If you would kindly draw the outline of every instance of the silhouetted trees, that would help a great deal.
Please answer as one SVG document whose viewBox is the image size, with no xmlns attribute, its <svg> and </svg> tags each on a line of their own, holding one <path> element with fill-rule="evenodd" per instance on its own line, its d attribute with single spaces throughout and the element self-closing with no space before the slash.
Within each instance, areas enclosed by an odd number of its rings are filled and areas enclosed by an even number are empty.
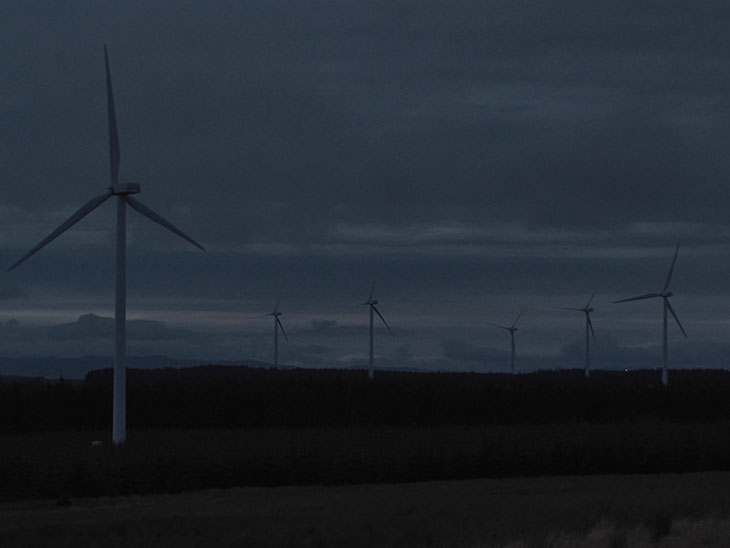
<svg viewBox="0 0 730 548">
<path fill-rule="evenodd" d="M 570 423 L 616 423 L 646 419 L 678 421 L 712 421 L 730 418 L 730 373 L 722 370 L 672 371 L 672 382 L 667 388 L 660 385 L 658 371 L 617 372 L 596 372 L 586 380 L 579 371 L 552 371 L 518 375 L 462 373 L 412 373 L 379 371 L 375 381 L 368 381 L 366 371 L 293 369 L 285 370 L 220 366 L 202 366 L 182 369 L 130 369 L 128 377 L 128 425 L 132 429 L 196 428 L 280 428 L 372 426 L 411 426 L 416 427 Z M 41 431 L 106 429 L 111 421 L 112 370 L 91 371 L 83 382 L 33 380 L 26 382 L 0 381 L 0 433 Z"/>
</svg>

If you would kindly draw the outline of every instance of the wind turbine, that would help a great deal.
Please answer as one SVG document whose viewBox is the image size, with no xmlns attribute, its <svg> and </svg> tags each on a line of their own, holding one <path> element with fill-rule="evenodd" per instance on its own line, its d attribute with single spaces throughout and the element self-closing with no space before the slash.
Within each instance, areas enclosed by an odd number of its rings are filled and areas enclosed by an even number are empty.
<svg viewBox="0 0 730 548">
<path fill-rule="evenodd" d="M 369 337 L 369 370 L 368 375 L 370 380 L 374 380 L 374 352 L 373 339 L 374 341 L 373 333 L 374 329 L 373 320 L 373 311 L 377 314 L 389 332 L 393 337 L 393 334 L 386 321 L 376 306 L 379 302 L 373 298 L 374 292 L 375 282 L 373 282 L 369 298 L 363 305 L 369 306 L 369 324 L 370 328 Z"/>
<path fill-rule="evenodd" d="M 491 326 L 506 330 L 510 332 L 511 344 L 511 374 L 515 374 L 515 364 L 516 350 L 514 334 L 518 329 L 516 325 L 522 314 L 522 312 L 520 312 L 514 321 L 512 325 L 508 327 L 488 322 L 487 323 Z"/>
<path fill-rule="evenodd" d="M 126 208 L 127 205 L 204 251 L 203 247 L 172 224 L 130 195 L 140 193 L 140 185 L 136 183 L 120 183 L 118 175 L 120 162 L 120 153 L 110 71 L 106 44 L 104 48 L 108 113 L 110 166 L 111 184 L 105 193 L 89 201 L 44 239 L 12 265 L 8 270 L 12 270 L 66 231 L 112 196 L 117 197 L 116 248 L 115 321 L 112 443 L 117 444 L 124 442 L 126 438 L 126 370 L 125 366 L 126 348 L 125 326 L 126 316 Z"/>
<path fill-rule="evenodd" d="M 595 345 L 597 346 L 595 335 L 590 317 L 590 313 L 595 310 L 589 306 L 595 296 L 594 292 L 584 308 L 562 308 L 562 310 L 566 310 L 579 311 L 584 313 L 586 322 L 585 324 L 586 350 L 585 376 L 590 377 L 590 343 L 589 330 Z"/>
<path fill-rule="evenodd" d="M 673 293 L 667 291 L 671 280 L 679 249 L 679 244 L 677 244 L 674 256 L 668 272 L 664 286 L 661 293 L 652 293 L 630 298 L 614 301 L 614 303 L 618 303 L 655 298 L 663 298 L 663 358 L 662 383 L 665 387 L 668 383 L 668 352 L 667 329 L 667 311 L 670 312 L 685 337 L 688 337 L 685 331 L 670 303 L 669 298 L 673 296 Z"/>
<path fill-rule="evenodd" d="M 278 310 L 281 299 L 281 294 L 278 299 L 273 312 L 266 316 L 273 316 L 274 320 L 274 368 L 278 367 L 278 333 L 280 329 L 286 340 L 288 343 L 288 338 L 279 317 L 283 314 Z"/>
</svg>

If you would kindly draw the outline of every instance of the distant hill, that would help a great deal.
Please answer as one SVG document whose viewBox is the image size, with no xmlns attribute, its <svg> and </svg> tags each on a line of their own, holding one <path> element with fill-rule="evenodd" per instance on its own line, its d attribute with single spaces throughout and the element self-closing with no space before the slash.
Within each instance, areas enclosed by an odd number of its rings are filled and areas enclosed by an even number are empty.
<svg viewBox="0 0 730 548">
<path fill-rule="evenodd" d="M 112 367 L 113 359 L 109 356 L 86 356 L 74 358 L 50 357 L 0 357 L 0 377 L 42 377 L 48 379 L 57 379 L 61 377 L 68 379 L 84 379 L 89 371 Z M 201 364 L 202 360 L 183 359 L 173 358 L 162 355 L 152 356 L 127 356 L 127 367 L 141 369 L 182 368 L 191 367 Z M 225 365 L 247 365 L 253 367 L 269 367 L 268 363 L 251 360 L 241 362 L 221 362 Z"/>
<path fill-rule="evenodd" d="M 268 364 L 254 361 L 248 364 L 222 365 L 224 364 L 184 366 L 180 367 L 172 365 L 160 368 L 142 368 L 128 367 L 127 376 L 128 384 L 145 384 L 161 382 L 222 382 L 257 377 L 275 377 L 279 371 L 288 375 L 297 369 L 286 367 L 281 367 L 275 370 Z M 108 367 L 89 371 L 85 377 L 84 382 L 92 384 L 111 383 L 113 379 L 113 368 Z M 299 371 L 318 371 L 316 370 L 300 369 Z"/>
</svg>

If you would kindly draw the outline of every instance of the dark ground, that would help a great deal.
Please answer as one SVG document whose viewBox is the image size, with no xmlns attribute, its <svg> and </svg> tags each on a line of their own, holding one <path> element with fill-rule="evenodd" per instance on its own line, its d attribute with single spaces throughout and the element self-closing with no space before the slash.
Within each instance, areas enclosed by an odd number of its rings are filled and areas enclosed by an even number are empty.
<svg viewBox="0 0 730 548">
<path fill-rule="evenodd" d="M 605 546 L 628 547 L 625 531 L 641 526 L 651 547 L 663 539 L 671 540 L 681 519 L 726 519 L 730 511 L 730 473 L 521 478 L 381 485 L 314 486 L 217 490 L 183 494 L 66 500 L 61 507 L 54 501 L 30 501 L 0 504 L 0 545 L 13 547 L 150 546 L 185 548 L 202 546 L 279 548 L 284 547 L 450 547 L 461 548 L 503 546 L 509 541 L 522 540 L 518 546 L 564 546 L 554 541 L 557 534 L 585 536 L 607 524 L 611 531 Z M 691 532 L 700 543 L 699 530 Z M 668 543 L 660 546 L 686 546 Z"/>
</svg>

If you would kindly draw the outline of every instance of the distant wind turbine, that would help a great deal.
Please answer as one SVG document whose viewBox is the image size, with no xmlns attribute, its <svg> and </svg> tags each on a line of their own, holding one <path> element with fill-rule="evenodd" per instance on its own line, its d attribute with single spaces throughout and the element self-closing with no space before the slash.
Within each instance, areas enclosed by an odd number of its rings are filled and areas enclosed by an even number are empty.
<svg viewBox="0 0 730 548">
<path fill-rule="evenodd" d="M 688 337 L 685 331 L 670 303 L 669 298 L 673 296 L 673 293 L 667 291 L 671 280 L 679 249 L 679 244 L 677 244 L 674 256 L 668 272 L 664 286 L 661 293 L 652 293 L 630 298 L 614 301 L 614 303 L 618 303 L 655 298 L 663 298 L 663 358 L 662 383 L 665 387 L 668 383 L 668 351 L 667 328 L 667 311 L 670 312 L 685 337 Z"/>
<path fill-rule="evenodd" d="M 277 301 L 273 312 L 266 316 L 273 316 L 274 320 L 274 368 L 278 367 L 278 333 L 280 329 L 286 340 L 288 343 L 288 338 L 279 317 L 283 314 L 278 310 L 281 299 L 281 294 Z"/>
<path fill-rule="evenodd" d="M 508 327 L 488 322 L 487 324 L 497 328 L 503 329 L 509 331 L 510 335 L 511 343 L 511 374 L 515 374 L 515 368 L 516 348 L 514 334 L 518 329 L 516 325 L 522 314 L 522 312 L 520 312 L 514 321 L 512 325 Z"/>
<path fill-rule="evenodd" d="M 13 264 L 8 271 L 15 268 L 70 228 L 112 196 L 117 196 L 116 251 L 115 320 L 113 409 L 112 442 L 118 445 L 126 440 L 126 370 L 125 366 L 126 348 L 125 324 L 126 318 L 126 205 L 176 234 L 202 250 L 202 246 L 152 210 L 130 196 L 140 192 L 140 185 L 136 183 L 120 183 L 118 176 L 120 161 L 120 153 L 110 71 L 106 44 L 104 48 L 108 113 L 111 184 L 105 193 L 91 200 L 84 205 L 49 235 Z"/>
<path fill-rule="evenodd" d="M 370 380 L 374 380 L 374 343 L 373 345 L 374 338 L 373 334 L 374 330 L 373 317 L 373 311 L 377 314 L 389 332 L 393 337 L 393 334 L 385 319 L 377 308 L 378 301 L 373 298 L 374 292 L 375 282 L 373 282 L 369 298 L 363 305 L 369 306 L 369 325 L 370 329 L 369 334 L 369 370 L 368 375 Z"/>
<path fill-rule="evenodd" d="M 589 306 L 595 296 L 594 292 L 584 308 L 562 308 L 562 310 L 566 310 L 579 311 L 585 313 L 585 326 L 586 348 L 586 359 L 584 372 L 586 377 L 590 377 L 590 343 L 589 330 L 595 344 L 597 347 L 597 344 L 590 315 L 590 313 L 595 310 Z"/>
</svg>

